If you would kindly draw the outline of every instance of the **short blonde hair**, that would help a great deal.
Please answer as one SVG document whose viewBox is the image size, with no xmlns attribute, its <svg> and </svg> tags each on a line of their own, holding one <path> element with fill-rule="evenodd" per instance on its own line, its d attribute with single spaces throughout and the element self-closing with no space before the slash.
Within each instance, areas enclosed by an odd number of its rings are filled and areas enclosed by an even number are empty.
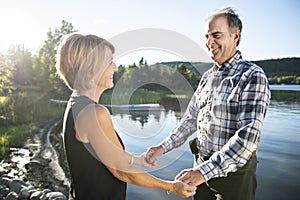
<svg viewBox="0 0 300 200">
<path fill-rule="evenodd" d="M 82 91 L 86 90 L 91 88 L 94 77 L 100 78 L 101 75 L 105 69 L 109 65 L 105 61 L 107 51 L 110 50 L 114 53 L 114 49 L 113 45 L 106 40 L 94 35 L 85 35 L 77 33 L 71 33 L 73 34 L 66 35 L 59 46 L 57 52 L 57 58 L 56 67 L 58 75 L 63 79 L 66 84 L 71 90 Z"/>
</svg>

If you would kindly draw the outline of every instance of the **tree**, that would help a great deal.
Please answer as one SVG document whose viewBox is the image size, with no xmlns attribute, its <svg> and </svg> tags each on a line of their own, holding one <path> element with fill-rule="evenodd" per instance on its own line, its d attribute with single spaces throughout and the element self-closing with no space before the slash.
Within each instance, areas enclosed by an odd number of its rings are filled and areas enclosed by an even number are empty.
<svg viewBox="0 0 300 200">
<path fill-rule="evenodd" d="M 135 69 L 137 68 L 137 65 L 134 63 L 130 65 L 128 65 L 128 70 Z"/>
<path fill-rule="evenodd" d="M 14 63 L 13 80 L 17 87 L 18 86 L 27 86 L 32 85 L 33 81 L 34 74 L 32 66 L 32 57 L 30 52 L 23 47 L 19 46 L 14 46 L 16 47 L 11 47 L 8 52 L 9 52 L 9 56 L 10 60 Z"/>
<path fill-rule="evenodd" d="M 144 58 L 142 56 L 139 62 L 139 66 L 143 66 L 144 64 Z"/>
<path fill-rule="evenodd" d="M 181 64 L 176 65 L 176 70 L 184 76 L 184 77 L 190 84 L 193 88 L 194 89 L 196 89 L 199 81 L 200 79 L 201 78 L 192 71 L 185 65 L 183 63 L 179 63 Z"/>
<path fill-rule="evenodd" d="M 139 67 L 143 67 L 148 66 L 147 62 L 142 56 L 139 62 Z"/>
<path fill-rule="evenodd" d="M 6 57 L 4 55 L 0 54 L 0 96 L 5 96 L 9 93 L 11 93 L 13 89 L 12 76 L 12 72 L 14 69 L 13 63 Z"/>
<path fill-rule="evenodd" d="M 119 80 L 121 79 L 123 75 L 126 71 L 126 70 L 125 66 L 121 65 L 119 65 L 118 68 L 119 69 L 115 72 L 114 77 L 114 83 L 115 85 L 118 81 Z"/>
<path fill-rule="evenodd" d="M 41 89 L 45 91 L 48 94 L 55 96 L 59 95 L 64 94 L 66 90 L 66 86 L 62 82 L 56 75 L 55 63 L 56 63 L 55 57 L 56 57 L 57 48 L 63 36 L 70 33 L 75 32 L 74 28 L 72 24 L 63 20 L 60 28 L 55 28 L 55 30 L 51 32 L 51 28 L 47 33 L 47 39 L 42 46 L 39 51 L 38 56 L 35 57 L 34 62 L 34 69 L 37 74 L 36 82 L 40 85 Z"/>
</svg>

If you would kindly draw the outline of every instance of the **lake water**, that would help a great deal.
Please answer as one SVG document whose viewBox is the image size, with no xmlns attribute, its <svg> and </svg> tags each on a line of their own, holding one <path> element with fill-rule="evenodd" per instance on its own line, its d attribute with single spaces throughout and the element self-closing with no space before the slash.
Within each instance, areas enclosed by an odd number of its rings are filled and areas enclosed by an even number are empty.
<svg viewBox="0 0 300 200">
<path fill-rule="evenodd" d="M 261 139 L 257 153 L 259 162 L 257 169 L 257 174 L 258 186 L 256 192 L 256 200 L 266 200 L 299 199 L 300 193 L 300 91 L 300 85 L 296 86 L 271 86 L 272 92 L 272 100 L 266 116 L 261 135 Z M 151 145 L 156 145 L 166 137 L 171 129 L 179 122 L 182 112 L 184 108 L 153 105 L 153 106 L 128 109 L 122 108 L 112 108 L 114 126 L 124 141 L 127 151 L 136 154 L 144 153 Z M 144 169 L 156 176 L 164 179 L 173 180 L 175 175 L 185 168 L 190 168 L 193 164 L 193 158 L 187 142 L 179 148 L 168 153 L 159 158 L 156 169 Z M 177 200 L 183 199 L 174 195 L 169 195 L 164 191 L 153 189 L 147 189 L 128 184 L 127 200 Z M 195 136 L 191 136 L 188 141 Z"/>
</svg>

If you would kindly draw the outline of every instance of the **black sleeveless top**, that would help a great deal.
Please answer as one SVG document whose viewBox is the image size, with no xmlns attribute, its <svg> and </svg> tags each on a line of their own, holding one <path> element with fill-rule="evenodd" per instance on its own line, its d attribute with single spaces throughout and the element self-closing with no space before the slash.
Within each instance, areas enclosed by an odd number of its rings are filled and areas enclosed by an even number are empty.
<svg viewBox="0 0 300 200">
<path fill-rule="evenodd" d="M 74 122 L 79 112 L 89 104 L 95 104 L 95 102 L 85 96 L 80 96 L 76 97 L 71 97 L 66 108 L 63 127 L 64 142 L 67 159 L 71 174 L 75 191 L 75 200 L 125 200 L 126 196 L 126 190 L 127 184 L 114 177 L 111 173 L 101 161 L 94 157 L 97 157 L 90 143 L 83 143 L 78 141 L 75 136 Z M 119 139 L 124 149 L 124 146 L 120 138 Z"/>
</svg>

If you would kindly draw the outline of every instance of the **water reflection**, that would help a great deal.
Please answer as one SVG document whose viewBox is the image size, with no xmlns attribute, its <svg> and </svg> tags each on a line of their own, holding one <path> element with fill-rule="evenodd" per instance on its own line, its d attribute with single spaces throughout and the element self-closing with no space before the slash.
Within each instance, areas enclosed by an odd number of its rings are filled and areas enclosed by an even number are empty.
<svg viewBox="0 0 300 200">
<path fill-rule="evenodd" d="M 169 100 L 164 100 L 159 104 L 134 105 L 128 106 L 116 106 L 114 107 L 108 106 L 110 109 L 113 115 L 119 115 L 121 119 L 127 120 L 125 119 L 128 118 L 141 128 L 145 127 L 152 123 L 152 120 L 159 122 L 163 120 L 160 118 L 165 118 L 165 113 L 169 112 L 173 112 L 178 120 L 180 120 L 187 106 L 187 103 L 185 103 L 183 108 L 180 108 L 180 105 L 177 100 L 167 99 Z M 270 107 L 272 111 L 271 113 L 275 112 L 279 112 L 284 115 L 289 113 L 293 113 L 297 114 L 300 113 L 300 91 L 292 91 L 276 90 L 272 90 L 272 95 Z M 188 100 L 185 101 L 188 102 Z"/>
<path fill-rule="evenodd" d="M 289 105 L 290 104 L 298 104 L 299 106 L 300 98 L 300 91 L 292 91 L 276 90 L 272 90 L 271 93 L 272 97 L 271 99 L 273 103 L 276 102 L 281 102 Z"/>
<path fill-rule="evenodd" d="M 138 123 L 135 124 L 137 124 L 141 127 L 145 127 L 153 119 L 157 121 L 160 121 L 161 115 L 165 112 L 164 107 L 158 104 L 143 104 L 139 105 L 129 105 L 109 106 L 112 113 L 117 114 L 115 115 L 120 115 L 121 119 L 125 119 L 123 118 L 128 117 L 133 121 Z"/>
<path fill-rule="evenodd" d="M 272 90 L 272 96 L 270 108 L 268 110 L 261 135 L 261 139 L 258 151 L 258 159 L 259 161 L 257 171 L 258 186 L 257 191 L 257 200 L 261 200 L 270 199 L 274 200 L 289 199 L 294 199 L 299 191 L 297 188 L 300 183 L 300 174 L 298 173 L 300 169 L 300 127 L 299 123 L 300 119 L 300 90 L 290 91 Z M 125 112 L 119 111 L 112 114 L 115 127 L 120 134 L 125 143 L 127 151 L 135 153 L 142 153 L 150 146 L 157 144 L 168 135 L 169 131 L 177 125 L 182 115 L 182 108 L 178 108 L 174 107 L 168 108 L 161 106 L 162 109 L 152 110 L 146 110 L 130 109 Z M 176 149 L 168 153 L 158 160 L 158 169 L 148 171 L 159 177 L 171 180 L 182 169 L 191 167 L 193 159 L 186 143 L 181 149 Z M 129 185 L 127 199 L 142 199 L 146 200 L 155 199 L 182 199 L 173 195 L 169 196 L 162 191 L 146 189 L 131 185 Z"/>
</svg>

